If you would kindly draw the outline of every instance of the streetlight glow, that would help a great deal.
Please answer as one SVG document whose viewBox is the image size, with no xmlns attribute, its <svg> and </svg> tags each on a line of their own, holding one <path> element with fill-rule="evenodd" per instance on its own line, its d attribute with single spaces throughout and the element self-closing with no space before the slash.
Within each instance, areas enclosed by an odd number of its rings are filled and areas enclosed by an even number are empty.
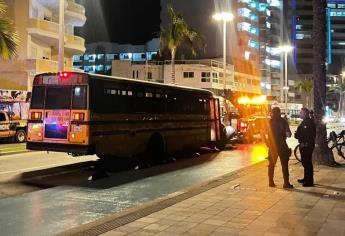
<svg viewBox="0 0 345 236">
<path fill-rule="evenodd" d="M 289 52 L 293 50 L 293 47 L 289 45 L 283 45 L 279 47 L 280 52 Z"/>
<path fill-rule="evenodd" d="M 232 21 L 234 17 L 233 14 L 232 14 L 228 12 L 220 12 L 222 13 L 217 13 L 213 15 L 213 19 L 217 20 L 218 21 Z"/>
</svg>

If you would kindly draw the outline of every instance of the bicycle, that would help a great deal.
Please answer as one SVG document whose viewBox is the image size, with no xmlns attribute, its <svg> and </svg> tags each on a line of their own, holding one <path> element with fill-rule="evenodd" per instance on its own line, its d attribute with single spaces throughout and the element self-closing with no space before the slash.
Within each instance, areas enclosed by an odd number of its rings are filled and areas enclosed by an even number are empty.
<svg viewBox="0 0 345 236">
<path fill-rule="evenodd" d="M 337 164 L 345 164 L 345 130 L 343 130 L 337 135 L 333 130 L 330 134 L 327 140 L 327 145 L 329 149 L 333 152 L 334 160 Z M 300 145 L 299 143 L 295 148 L 294 151 L 294 155 L 297 161 L 301 162 L 300 149 L 299 151 Z M 337 153 L 335 154 L 334 152 L 336 151 Z"/>
</svg>

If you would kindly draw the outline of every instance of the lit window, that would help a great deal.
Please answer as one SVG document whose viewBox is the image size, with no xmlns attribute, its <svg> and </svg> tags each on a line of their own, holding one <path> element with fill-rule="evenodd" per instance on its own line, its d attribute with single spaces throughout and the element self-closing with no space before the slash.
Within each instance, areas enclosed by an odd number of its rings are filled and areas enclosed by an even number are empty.
<svg viewBox="0 0 345 236">
<path fill-rule="evenodd" d="M 253 47 L 251 48 L 259 49 L 259 43 L 252 39 L 251 38 L 248 42 L 248 46 Z"/>
</svg>

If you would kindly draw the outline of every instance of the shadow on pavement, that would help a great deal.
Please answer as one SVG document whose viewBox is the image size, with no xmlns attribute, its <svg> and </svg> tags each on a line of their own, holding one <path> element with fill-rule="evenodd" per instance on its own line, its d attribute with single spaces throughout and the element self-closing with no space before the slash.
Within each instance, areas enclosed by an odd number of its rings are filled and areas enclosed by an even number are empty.
<svg viewBox="0 0 345 236">
<path fill-rule="evenodd" d="M 104 161 L 106 160 L 91 161 L 75 164 L 62 166 L 46 169 L 27 172 L 22 174 L 19 179 L 20 182 L 26 185 L 43 188 L 47 188 L 65 185 L 72 186 L 100 189 L 105 189 L 132 182 L 138 180 L 174 171 L 181 169 L 199 165 L 213 160 L 218 156 L 218 152 L 216 150 L 203 148 L 197 152 L 180 154 L 176 154 L 168 158 L 167 162 L 152 166 L 153 165 L 143 165 L 141 160 L 133 158 L 115 158 L 111 160 Z M 229 146 L 226 150 L 232 150 L 236 148 Z"/>
</svg>

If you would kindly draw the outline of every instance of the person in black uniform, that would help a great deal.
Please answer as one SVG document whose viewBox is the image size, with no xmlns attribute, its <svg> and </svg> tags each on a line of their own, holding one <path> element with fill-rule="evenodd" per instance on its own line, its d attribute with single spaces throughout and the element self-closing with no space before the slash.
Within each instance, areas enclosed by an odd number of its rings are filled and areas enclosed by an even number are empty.
<svg viewBox="0 0 345 236">
<path fill-rule="evenodd" d="M 291 137 L 291 132 L 288 123 L 285 119 L 281 117 L 281 113 L 280 108 L 276 107 L 272 109 L 272 113 L 271 118 L 269 122 L 268 133 L 268 140 L 269 154 L 268 158 L 269 162 L 268 170 L 269 184 L 270 187 L 275 187 L 274 178 L 274 171 L 277 160 L 279 155 L 282 168 L 284 183 L 283 188 L 293 188 L 289 181 L 289 173 L 288 164 L 289 158 L 291 154 L 291 150 L 288 146 L 286 140 L 287 137 Z"/>
<path fill-rule="evenodd" d="M 302 183 L 304 187 L 310 187 L 314 186 L 313 171 L 312 154 L 315 146 L 316 128 L 314 121 L 310 118 L 310 114 L 308 108 L 302 108 L 299 116 L 303 119 L 302 123 L 298 127 L 295 133 L 295 138 L 299 140 L 300 146 L 301 161 L 304 168 L 304 179 L 298 179 L 298 182 Z"/>
</svg>

